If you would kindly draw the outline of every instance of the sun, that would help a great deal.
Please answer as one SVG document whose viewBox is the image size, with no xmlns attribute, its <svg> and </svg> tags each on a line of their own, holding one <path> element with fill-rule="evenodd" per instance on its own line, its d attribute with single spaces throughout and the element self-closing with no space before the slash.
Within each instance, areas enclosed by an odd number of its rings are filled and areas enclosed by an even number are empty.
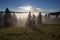
<svg viewBox="0 0 60 40">
<path fill-rule="evenodd" d="M 32 6 L 21 6 L 23 7 L 18 7 L 23 10 L 30 11 L 32 10 Z"/>
<path fill-rule="evenodd" d="M 31 9 L 32 11 L 32 6 L 26 6 L 22 9 L 30 11 Z"/>
</svg>

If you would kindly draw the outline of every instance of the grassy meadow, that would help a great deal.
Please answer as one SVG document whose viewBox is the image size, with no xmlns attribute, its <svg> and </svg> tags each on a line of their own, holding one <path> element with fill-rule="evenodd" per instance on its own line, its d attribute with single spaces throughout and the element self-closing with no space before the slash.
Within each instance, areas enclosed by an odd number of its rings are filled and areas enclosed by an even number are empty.
<svg viewBox="0 0 60 40">
<path fill-rule="evenodd" d="M 7 28 L 0 29 L 0 40 L 60 40 L 60 25 L 40 25 L 42 26 L 32 27 L 19 27 Z"/>
</svg>

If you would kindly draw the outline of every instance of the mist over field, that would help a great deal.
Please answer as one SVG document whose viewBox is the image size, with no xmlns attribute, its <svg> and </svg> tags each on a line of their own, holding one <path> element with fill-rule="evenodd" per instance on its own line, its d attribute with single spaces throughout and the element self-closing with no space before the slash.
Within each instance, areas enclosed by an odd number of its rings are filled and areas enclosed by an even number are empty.
<svg viewBox="0 0 60 40">
<path fill-rule="evenodd" d="M 30 13 L 21 13 L 23 14 L 16 13 L 17 21 L 17 25 L 20 26 L 25 26 L 27 22 L 28 14 Z M 37 18 L 38 13 L 32 13 L 31 12 L 31 16 L 33 16 L 33 14 L 35 14 Z"/>
</svg>

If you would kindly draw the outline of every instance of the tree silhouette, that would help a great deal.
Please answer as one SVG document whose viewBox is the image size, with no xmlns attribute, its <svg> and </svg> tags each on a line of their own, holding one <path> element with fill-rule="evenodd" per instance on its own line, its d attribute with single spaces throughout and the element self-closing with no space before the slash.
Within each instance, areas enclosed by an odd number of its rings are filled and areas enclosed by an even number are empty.
<svg viewBox="0 0 60 40">
<path fill-rule="evenodd" d="M 12 25 L 12 16 L 8 8 L 6 8 L 4 16 L 4 21 L 5 27 L 11 27 Z"/>
<path fill-rule="evenodd" d="M 40 11 L 37 18 L 37 23 L 38 25 L 42 24 L 42 16 Z"/>
<path fill-rule="evenodd" d="M 4 16 L 2 10 L 0 13 L 0 28 L 3 28 L 4 26 Z"/>
<path fill-rule="evenodd" d="M 26 25 L 28 26 L 32 26 L 31 14 L 31 13 L 30 11 L 28 16 Z"/>
<path fill-rule="evenodd" d="M 36 17 L 33 13 L 32 20 L 32 26 L 36 26 Z"/>
</svg>

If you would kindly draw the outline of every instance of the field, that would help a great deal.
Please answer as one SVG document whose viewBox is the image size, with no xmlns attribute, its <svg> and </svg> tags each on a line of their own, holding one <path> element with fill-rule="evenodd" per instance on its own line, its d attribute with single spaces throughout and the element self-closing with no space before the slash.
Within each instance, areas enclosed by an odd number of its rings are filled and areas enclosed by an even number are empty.
<svg viewBox="0 0 60 40">
<path fill-rule="evenodd" d="M 40 25 L 42 26 L 32 27 L 18 27 L 8 28 L 0 29 L 0 40 L 60 40 L 60 25 Z"/>
</svg>

